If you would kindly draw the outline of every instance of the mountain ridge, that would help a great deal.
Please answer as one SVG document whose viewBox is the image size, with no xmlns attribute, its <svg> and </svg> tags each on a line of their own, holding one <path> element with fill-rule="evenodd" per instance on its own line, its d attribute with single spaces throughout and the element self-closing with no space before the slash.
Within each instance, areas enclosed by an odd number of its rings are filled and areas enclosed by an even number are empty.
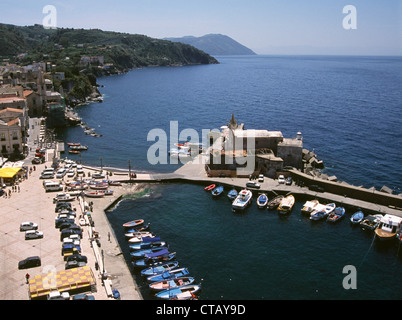
<svg viewBox="0 0 402 320">
<path fill-rule="evenodd" d="M 191 36 L 186 36 L 178 38 L 171 37 L 167 38 L 163 38 L 163 40 L 167 40 L 175 42 L 179 42 L 191 45 L 213 56 L 226 55 L 256 55 L 256 53 L 250 49 L 228 36 L 221 34 L 207 34 L 200 37 Z"/>
</svg>

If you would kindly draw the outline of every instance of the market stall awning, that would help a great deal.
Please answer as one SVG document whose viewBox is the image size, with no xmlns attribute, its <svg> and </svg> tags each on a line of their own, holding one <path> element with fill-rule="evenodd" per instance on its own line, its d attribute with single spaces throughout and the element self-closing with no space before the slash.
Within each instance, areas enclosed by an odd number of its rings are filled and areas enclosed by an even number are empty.
<svg viewBox="0 0 402 320">
<path fill-rule="evenodd" d="M 96 284 L 96 280 L 95 279 L 92 271 L 89 266 L 85 266 L 61 271 L 55 274 L 51 273 L 44 275 L 39 275 L 35 276 L 33 280 L 29 280 L 29 292 L 31 299 L 35 299 L 47 296 L 51 291 L 56 290 L 61 292 L 84 288 L 88 288 L 90 290 L 92 286 Z"/>
<path fill-rule="evenodd" d="M 0 178 L 12 178 L 23 168 L 15 167 L 8 167 L 4 168 L 0 168 Z"/>
</svg>

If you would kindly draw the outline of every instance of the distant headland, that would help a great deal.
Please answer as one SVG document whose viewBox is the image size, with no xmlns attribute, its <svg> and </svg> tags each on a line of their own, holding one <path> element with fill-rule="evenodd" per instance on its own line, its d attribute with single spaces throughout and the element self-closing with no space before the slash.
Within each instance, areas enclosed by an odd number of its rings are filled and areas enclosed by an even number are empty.
<svg viewBox="0 0 402 320">
<path fill-rule="evenodd" d="M 257 55 L 253 51 L 226 35 L 218 34 L 208 34 L 201 37 L 187 36 L 180 38 L 166 38 L 163 40 L 167 40 L 191 45 L 213 56 L 226 55 Z"/>
</svg>

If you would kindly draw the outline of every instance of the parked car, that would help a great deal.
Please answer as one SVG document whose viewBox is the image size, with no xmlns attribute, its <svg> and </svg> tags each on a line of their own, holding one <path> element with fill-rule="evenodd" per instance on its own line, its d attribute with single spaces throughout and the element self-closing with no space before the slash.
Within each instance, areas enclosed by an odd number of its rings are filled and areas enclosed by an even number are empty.
<svg viewBox="0 0 402 320">
<path fill-rule="evenodd" d="M 38 230 L 36 229 L 38 229 L 38 225 L 36 223 L 30 222 L 24 222 L 20 224 L 20 231 Z"/>
<path fill-rule="evenodd" d="M 60 241 L 63 241 L 63 239 L 70 236 L 74 234 L 76 234 L 80 236 L 81 239 L 82 237 L 82 231 L 79 230 L 65 229 L 61 231 L 60 236 Z"/>
<path fill-rule="evenodd" d="M 41 266 L 41 261 L 40 257 L 36 256 L 32 256 L 18 262 L 18 269 L 25 269 L 34 267 Z"/>
<path fill-rule="evenodd" d="M 71 300 L 95 300 L 95 299 L 93 295 L 83 294 L 78 294 L 72 297 L 74 298 Z"/>
<path fill-rule="evenodd" d="M 65 176 L 67 172 L 66 169 L 62 168 L 64 169 L 59 169 L 56 174 L 56 178 L 60 179 L 64 177 Z"/>
<path fill-rule="evenodd" d="M 71 260 L 69 262 L 68 260 L 65 266 L 65 270 L 81 267 L 86 266 L 86 263 L 81 261 Z"/>
<path fill-rule="evenodd" d="M 81 247 L 76 245 L 70 244 L 64 244 L 62 247 L 61 254 L 64 255 L 66 253 L 71 253 L 80 254 L 81 252 Z"/>
<path fill-rule="evenodd" d="M 93 173 L 92 176 L 93 179 L 104 179 L 105 177 L 105 175 L 98 173 Z"/>
<path fill-rule="evenodd" d="M 34 164 L 40 164 L 42 162 L 41 158 L 37 157 L 36 157 L 32 159 L 31 163 Z"/>
<path fill-rule="evenodd" d="M 87 263 L 87 257 L 79 254 L 73 254 L 75 255 L 70 255 L 72 256 L 67 257 L 66 261 L 68 262 L 69 261 L 74 261 L 83 262 Z"/>
<path fill-rule="evenodd" d="M 56 212 L 61 211 L 61 210 L 65 209 L 73 211 L 72 210 L 72 204 L 69 202 L 59 202 L 56 204 L 55 211 Z"/>
<path fill-rule="evenodd" d="M 284 175 L 279 175 L 278 179 L 278 183 L 280 184 L 284 184 L 285 183 L 285 179 Z"/>
<path fill-rule="evenodd" d="M 58 229 L 61 231 L 66 230 L 64 229 L 68 229 L 74 226 L 75 224 L 75 220 L 73 223 L 67 222 L 65 222 L 59 225 Z"/>
<path fill-rule="evenodd" d="M 288 177 L 287 179 L 286 177 L 285 184 L 287 185 L 291 185 L 292 183 L 292 177 Z"/>
<path fill-rule="evenodd" d="M 60 228 L 60 226 L 66 223 L 69 223 L 71 225 L 75 223 L 75 222 L 74 218 L 56 218 L 55 222 L 55 226 L 56 228 Z"/>
<path fill-rule="evenodd" d="M 317 185 L 311 185 L 308 187 L 309 189 L 310 190 L 318 192 L 323 192 L 325 191 L 324 188 Z"/>
<path fill-rule="evenodd" d="M 258 182 L 264 182 L 264 175 L 262 174 L 260 174 L 258 178 Z"/>
<path fill-rule="evenodd" d="M 25 240 L 27 240 L 43 238 L 43 232 L 42 232 L 35 230 L 30 230 L 25 232 Z"/>
<path fill-rule="evenodd" d="M 48 295 L 47 298 L 47 300 L 69 300 L 70 298 L 70 296 L 68 292 L 51 291 Z"/>
<path fill-rule="evenodd" d="M 257 182 L 249 181 L 246 183 L 246 187 L 250 188 L 254 188 L 259 189 L 260 187 L 260 186 Z"/>
</svg>

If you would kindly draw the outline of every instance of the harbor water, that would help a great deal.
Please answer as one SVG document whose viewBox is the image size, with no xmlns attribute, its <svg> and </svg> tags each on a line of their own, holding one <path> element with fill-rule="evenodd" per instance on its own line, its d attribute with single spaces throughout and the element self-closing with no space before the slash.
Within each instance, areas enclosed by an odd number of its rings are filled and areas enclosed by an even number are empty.
<svg viewBox="0 0 402 320">
<path fill-rule="evenodd" d="M 325 165 L 324 172 L 350 184 L 380 188 L 384 185 L 401 194 L 402 171 L 400 167 L 400 153 L 402 120 L 399 114 L 402 97 L 402 59 L 394 57 L 270 56 L 245 56 L 241 57 L 218 57 L 220 65 L 152 68 L 133 70 L 126 74 L 98 79 L 104 98 L 103 103 L 79 107 L 75 110 L 101 137 L 85 135 L 81 126 L 58 131 L 58 137 L 67 142 L 79 142 L 90 147 L 80 155 L 67 156 L 89 165 L 128 169 L 129 163 L 136 172 L 174 172 L 180 165 L 150 165 L 146 154 L 155 141 L 148 141 L 148 132 L 157 128 L 164 130 L 169 138 L 170 121 L 178 121 L 179 132 L 187 128 L 196 129 L 201 134 L 201 129 L 215 129 L 227 124 L 232 114 L 248 128 L 281 131 L 285 137 L 295 137 L 299 130 L 303 135 L 304 147 L 315 152 Z M 373 235 L 351 226 L 348 219 L 353 212 L 349 209 L 344 220 L 335 225 L 324 222 L 313 222 L 299 212 L 305 199 L 298 199 L 293 211 L 287 216 L 281 216 L 275 211 L 259 210 L 255 203 L 243 214 L 232 214 L 230 202 L 224 197 L 214 200 L 200 185 L 182 184 L 150 185 L 140 194 L 122 201 L 108 216 L 129 264 L 128 248 L 121 223 L 141 218 L 151 223 L 153 232 L 169 243 L 171 250 L 177 252 L 177 259 L 202 285 L 201 299 L 400 299 L 397 283 L 402 270 L 402 262 L 397 241 L 386 245 L 373 240 Z M 345 289 L 343 268 L 350 265 L 357 268 L 357 289 Z M 150 297 L 145 283 L 138 281 L 145 299 Z"/>
</svg>

